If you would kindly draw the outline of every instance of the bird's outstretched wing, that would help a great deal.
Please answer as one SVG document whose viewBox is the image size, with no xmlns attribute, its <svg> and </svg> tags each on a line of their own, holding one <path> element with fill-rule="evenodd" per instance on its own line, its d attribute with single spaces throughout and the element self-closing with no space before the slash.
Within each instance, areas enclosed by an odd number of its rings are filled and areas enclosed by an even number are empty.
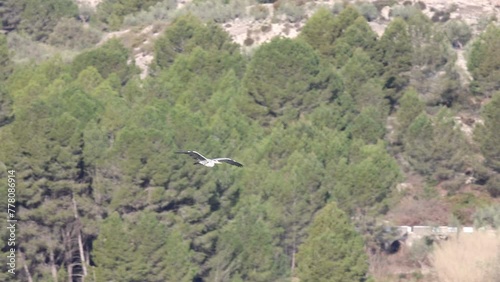
<svg viewBox="0 0 500 282">
<path fill-rule="evenodd" d="M 240 163 L 233 160 L 229 158 L 217 158 L 213 160 L 215 160 L 221 162 L 227 163 L 235 166 L 242 167 L 244 166 Z"/>
<path fill-rule="evenodd" d="M 208 159 L 199 153 L 195 151 L 179 151 L 175 153 L 183 154 L 187 154 L 191 156 L 193 158 L 197 160 L 206 160 Z"/>
</svg>

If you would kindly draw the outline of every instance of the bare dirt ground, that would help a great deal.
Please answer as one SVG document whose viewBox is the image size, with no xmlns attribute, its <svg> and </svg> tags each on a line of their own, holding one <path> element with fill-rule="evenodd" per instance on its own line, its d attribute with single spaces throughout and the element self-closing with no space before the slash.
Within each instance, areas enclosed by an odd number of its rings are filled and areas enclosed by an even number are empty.
<svg viewBox="0 0 500 282">
<path fill-rule="evenodd" d="M 75 0 L 76 2 L 79 6 L 83 5 L 87 5 L 91 7 L 95 7 L 103 0 Z"/>
</svg>

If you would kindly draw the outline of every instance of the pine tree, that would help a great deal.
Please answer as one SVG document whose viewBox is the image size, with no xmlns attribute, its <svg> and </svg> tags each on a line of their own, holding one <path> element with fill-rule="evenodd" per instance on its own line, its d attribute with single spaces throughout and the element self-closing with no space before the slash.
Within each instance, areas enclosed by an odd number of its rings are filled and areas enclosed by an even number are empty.
<svg viewBox="0 0 500 282">
<path fill-rule="evenodd" d="M 214 281 L 274 281 L 278 278 L 283 275 L 279 270 L 280 259 L 275 249 L 273 239 L 273 230 L 269 227 L 266 210 L 269 208 L 259 202 L 258 197 L 253 196 L 247 198 L 241 205 L 234 219 L 225 226 L 220 232 L 218 237 L 216 254 L 212 259 L 210 264 L 212 269 L 210 278 Z"/>
<path fill-rule="evenodd" d="M 412 57 L 412 51 L 411 38 L 408 32 L 408 26 L 402 19 L 398 18 L 390 23 L 378 43 L 377 53 L 376 57 L 383 66 L 384 87 L 389 92 L 389 96 L 393 102 L 399 100 L 399 92 L 408 84 L 409 80 L 408 73 L 411 69 Z"/>
<path fill-rule="evenodd" d="M 67 83 L 60 77 L 64 69 L 57 60 L 52 60 L 34 68 L 31 76 L 22 84 L 14 80 L 9 86 L 13 93 L 16 117 L 15 121 L 8 125 L 14 134 L 11 136 L 16 153 L 10 155 L 6 160 L 7 164 L 22 172 L 23 182 L 19 184 L 18 202 L 25 210 L 20 216 L 21 221 L 19 237 L 31 248 L 19 248 L 20 254 L 25 257 L 26 276 L 31 273 L 56 280 L 60 269 L 64 268 L 67 276 L 87 275 L 89 244 L 88 238 L 93 237 L 95 224 L 91 224 L 86 217 L 96 215 L 92 213 L 80 215 L 80 212 L 93 210 L 93 205 L 88 206 L 90 194 L 89 181 L 83 165 L 81 132 L 85 126 L 99 111 L 99 103 L 72 85 Z M 90 223 L 83 228 L 82 221 Z M 39 87 L 37 92 L 33 92 L 35 86 Z M 41 251 L 44 255 L 38 256 Z"/>
<path fill-rule="evenodd" d="M 471 84 L 471 90 L 475 93 L 482 94 L 488 96 L 492 93 L 500 89 L 500 73 L 499 69 L 500 63 L 500 59 L 495 55 L 498 51 L 500 47 L 500 28 L 491 23 L 478 40 L 473 43 L 468 60 L 468 68 L 473 76 L 474 80 Z"/>
<path fill-rule="evenodd" d="M 319 51 L 319 53 L 325 56 L 333 56 L 333 43 L 336 38 L 333 29 L 335 25 L 335 18 L 329 10 L 324 8 L 320 8 L 308 19 L 301 32 L 298 37 L 310 44 L 313 48 Z"/>
<path fill-rule="evenodd" d="M 484 121 L 484 125 L 480 125 L 474 132 L 475 139 L 479 142 L 481 151 L 486 159 L 486 164 L 496 171 L 500 171 L 500 133 L 497 129 L 500 124 L 500 92 L 496 92 L 493 96 L 490 102 L 484 106 L 482 114 Z"/>
<path fill-rule="evenodd" d="M 423 102 L 419 98 L 418 93 L 414 89 L 410 88 L 405 92 L 399 102 L 400 106 L 398 110 L 396 115 L 398 123 L 398 127 L 401 133 L 405 134 L 404 133 L 415 119 L 418 116 L 424 111 L 425 106 Z"/>
<path fill-rule="evenodd" d="M 327 281 L 365 281 L 367 276 L 368 268 L 367 256 L 364 251 L 363 240 L 361 236 L 356 231 L 346 215 L 337 207 L 335 203 L 329 203 L 317 213 L 310 227 L 306 241 L 299 248 L 299 252 L 297 256 L 298 269 L 297 274 L 300 279 L 305 282 L 310 281 L 318 282 Z"/>
<path fill-rule="evenodd" d="M 405 154 L 412 165 L 416 170 L 428 177 L 433 177 L 441 180 L 448 179 L 455 172 L 461 171 L 466 163 L 466 158 L 469 149 L 462 132 L 456 125 L 450 110 L 443 108 L 433 117 L 429 117 L 424 113 L 419 114 L 405 132 L 403 138 L 403 144 L 405 147 Z"/>
<path fill-rule="evenodd" d="M 119 82 L 123 84 L 134 75 L 138 73 L 138 70 L 134 64 L 128 64 L 129 56 L 129 50 L 125 48 L 119 40 L 115 39 L 111 39 L 98 48 L 81 53 L 76 56 L 71 66 L 72 66 L 71 72 L 75 78 L 80 74 L 80 72 L 91 66 L 97 69 L 99 73 L 104 79 L 113 74 L 116 74 L 121 81 Z"/>
<path fill-rule="evenodd" d="M 359 16 L 356 20 L 351 23 L 342 33 L 340 37 L 336 40 L 334 49 L 335 55 L 335 65 L 339 68 L 345 65 L 348 60 L 353 54 L 353 53 L 356 48 L 360 48 L 372 57 L 375 55 L 375 50 L 377 42 L 377 35 L 371 28 L 368 24 L 366 20 L 363 16 Z M 341 52 L 346 48 L 345 52 Z M 342 54 L 341 56 L 336 53 Z"/>
<path fill-rule="evenodd" d="M 130 244 L 130 238 L 125 224 L 118 213 L 114 212 L 101 223 L 99 234 L 94 244 L 92 254 L 93 259 L 96 265 L 95 274 L 98 280 L 129 280 L 129 274 L 128 269 L 132 268 L 132 261 L 134 257 L 133 247 Z"/>
<path fill-rule="evenodd" d="M 296 119 L 301 112 L 310 110 L 321 103 L 330 99 L 339 91 L 336 84 L 336 77 L 320 59 L 309 45 L 301 41 L 280 38 L 275 39 L 258 49 L 248 66 L 243 82 L 248 94 L 248 100 L 243 111 L 252 118 L 259 119 L 261 123 L 266 124 L 281 116 L 283 121 Z"/>
<path fill-rule="evenodd" d="M 330 176 L 335 183 L 332 193 L 332 195 L 340 207 L 350 215 L 360 215 L 384 213 L 388 209 L 387 201 L 390 196 L 395 185 L 401 176 L 399 168 L 393 158 L 387 153 L 384 142 L 379 140 L 376 144 L 365 145 L 363 141 L 359 140 L 354 140 L 350 146 L 349 151 L 349 156 L 341 159 L 332 169 L 333 173 Z"/>
<path fill-rule="evenodd" d="M 21 15 L 20 14 L 21 19 L 18 28 L 31 35 L 34 40 L 38 40 L 45 41 L 53 30 L 59 20 L 64 17 L 75 17 L 78 11 L 78 7 L 75 2 L 68 0 L 49 0 L 42 2 L 34 0 L 23 0 L 24 4 Z"/>
<path fill-rule="evenodd" d="M 167 28 L 162 36 L 156 40 L 155 45 L 153 67 L 155 71 L 168 68 L 175 60 L 178 55 L 191 53 L 197 46 L 206 51 L 219 51 L 226 52 L 231 55 L 238 55 L 238 45 L 232 42 L 228 33 L 223 30 L 219 25 L 213 24 L 203 25 L 200 20 L 191 14 L 187 14 L 179 17 Z"/>
</svg>

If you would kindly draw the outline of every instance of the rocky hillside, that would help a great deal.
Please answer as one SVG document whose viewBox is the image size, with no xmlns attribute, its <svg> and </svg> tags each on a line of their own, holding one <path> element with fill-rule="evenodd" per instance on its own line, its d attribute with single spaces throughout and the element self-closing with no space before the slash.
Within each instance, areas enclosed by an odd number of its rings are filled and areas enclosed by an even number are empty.
<svg viewBox="0 0 500 282">
<path fill-rule="evenodd" d="M 320 7 L 326 7 L 340 10 L 340 6 L 347 1 L 332 0 L 298 1 L 300 6 L 280 6 L 279 1 L 273 4 L 247 5 L 245 13 L 237 17 L 228 19 L 220 24 L 242 48 L 248 51 L 278 36 L 292 38 L 296 37 L 309 17 Z M 424 0 L 420 1 L 370 0 L 361 2 L 351 0 L 348 1 L 361 7 L 369 20 L 369 24 L 378 35 L 382 35 L 388 23 L 396 16 L 401 16 L 402 6 L 413 6 L 423 11 L 427 16 L 435 21 L 445 22 L 454 19 L 461 20 L 471 26 L 475 34 L 482 30 L 491 18 L 500 18 L 500 0 L 481 0 L 473 1 L 459 0 L 455 1 L 449 0 Z M 114 37 L 140 37 L 143 42 L 134 46 L 136 63 L 143 71 L 143 78 L 147 73 L 147 68 L 153 57 L 150 48 L 151 42 L 150 38 L 154 38 L 159 34 L 159 30 L 151 25 L 145 27 L 141 30 L 126 28 L 120 31 L 110 33 L 104 36 L 104 40 Z M 466 70 L 463 50 L 457 49 L 458 60 L 457 64 L 461 70 L 463 81 L 469 80 L 470 76 Z M 94 8 L 103 0 L 76 0 L 79 6 L 86 6 Z M 189 9 L 192 0 L 177 0 L 177 10 Z M 161 23 L 155 23 L 156 27 L 161 26 Z M 370 9 L 376 7 L 376 11 Z"/>
</svg>

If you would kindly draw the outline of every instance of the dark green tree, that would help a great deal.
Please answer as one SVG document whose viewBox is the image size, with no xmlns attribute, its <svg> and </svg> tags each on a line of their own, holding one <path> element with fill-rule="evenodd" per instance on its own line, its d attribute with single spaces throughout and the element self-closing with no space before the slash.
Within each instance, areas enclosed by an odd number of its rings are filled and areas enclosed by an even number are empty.
<svg viewBox="0 0 500 282">
<path fill-rule="evenodd" d="M 124 16 L 130 14 L 144 10 L 162 0 L 107 0 L 101 2 L 97 5 L 96 12 L 96 18 L 101 22 L 105 24 L 108 29 L 114 30 L 118 29 L 121 25 L 123 21 Z"/>
<path fill-rule="evenodd" d="M 356 140 L 350 145 L 348 158 L 343 158 L 337 163 L 333 163 L 326 168 L 334 172 L 329 176 L 334 183 L 334 187 L 332 192 L 332 196 L 341 208 L 351 215 L 365 215 L 385 213 L 388 209 L 388 205 L 387 201 L 390 197 L 395 186 L 402 176 L 395 160 L 387 153 L 384 142 L 379 140 L 377 144 L 366 145 L 360 140 Z"/>
<path fill-rule="evenodd" d="M 353 6 L 351 5 L 347 5 L 335 18 L 335 24 L 333 32 L 334 32 L 335 36 L 335 38 L 338 38 L 345 33 L 346 30 L 361 16 L 357 9 Z"/>
<path fill-rule="evenodd" d="M 307 21 L 298 37 L 302 39 L 308 43 L 321 54 L 327 56 L 333 56 L 333 43 L 336 39 L 336 35 L 333 30 L 336 23 L 334 15 L 327 9 L 321 8 L 312 15 Z"/>
<path fill-rule="evenodd" d="M 356 48 L 350 58 L 346 63 L 341 70 L 344 89 L 344 91 L 350 93 L 355 100 L 359 109 L 368 106 L 375 106 L 383 108 L 387 101 L 385 101 L 383 93 L 381 92 L 382 88 L 381 82 L 379 82 L 377 64 L 373 62 L 368 53 L 364 51 L 360 48 Z"/>
<path fill-rule="evenodd" d="M 191 281 L 196 273 L 196 269 L 192 263 L 192 254 L 187 243 L 177 231 L 167 229 L 157 218 L 156 213 L 144 212 L 137 214 L 128 222 L 121 219 L 118 213 L 114 212 L 108 218 L 104 220 L 94 246 L 93 255 L 96 264 L 95 273 L 98 280 L 112 280 L 116 279 L 130 281 Z"/>
<path fill-rule="evenodd" d="M 344 66 L 348 59 L 352 56 L 357 47 L 363 50 L 371 57 L 374 57 L 377 40 L 377 35 L 371 28 L 364 17 L 360 16 L 350 24 L 342 33 L 335 42 L 334 51 L 335 61 L 335 65 L 340 68 L 340 67 Z"/>
<path fill-rule="evenodd" d="M 334 16 L 328 9 L 319 9 L 306 23 L 299 37 L 308 43 L 331 61 L 340 62 L 339 68 L 347 61 L 355 47 L 364 47 L 373 44 L 376 38 L 364 19 L 353 6 L 349 5 L 338 15 Z M 342 40 L 339 40 L 345 33 L 347 37 Z M 354 27 L 350 28 L 351 24 Z"/>
<path fill-rule="evenodd" d="M 44 68 L 49 65 L 57 73 L 57 65 L 53 62 L 43 66 L 37 67 L 30 81 L 25 81 L 25 89 L 16 89 L 13 93 L 15 104 L 28 96 L 33 99 L 27 104 L 18 104 L 15 108 L 16 120 L 9 125 L 15 133 L 12 136 L 17 154 L 12 154 L 6 161 L 10 166 L 22 171 L 23 182 L 19 184 L 18 197 L 19 207 L 25 211 L 19 215 L 21 220 L 19 237 L 30 247 L 19 247 L 20 254 L 26 257 L 25 264 L 28 273 L 36 273 L 36 277 L 57 280 L 58 270 L 64 269 L 66 277 L 76 275 L 87 276 L 89 244 L 86 240 L 94 235 L 95 225 L 86 216 L 94 217 L 96 213 L 84 213 L 95 209 L 97 214 L 100 209 L 88 204 L 91 192 L 88 188 L 89 181 L 83 167 L 81 130 L 99 111 L 99 104 L 81 91 L 70 86 L 60 79 L 54 79 L 37 93 L 39 97 L 31 95 L 29 88 L 35 85 L 43 85 L 41 77 L 50 78 L 52 74 Z M 83 228 L 82 221 L 86 221 L 87 225 Z"/>
<path fill-rule="evenodd" d="M 490 102 L 483 107 L 482 116 L 484 120 L 484 125 L 478 126 L 474 133 L 475 139 L 479 142 L 481 151 L 486 159 L 486 164 L 496 171 L 500 171 L 500 149 L 498 145 L 500 142 L 500 134 L 498 130 L 496 130 L 500 124 L 500 92 L 496 92 L 493 96 Z"/>
<path fill-rule="evenodd" d="M 123 221 L 118 213 L 114 212 L 102 222 L 98 236 L 93 245 L 92 256 L 97 268 L 93 269 L 93 271 L 98 280 L 111 280 L 115 279 L 132 281 L 129 279 L 131 275 L 130 270 L 133 266 L 134 250 L 131 245 L 131 238 L 126 225 Z M 113 272 L 109 270 L 115 270 Z"/>
<path fill-rule="evenodd" d="M 338 208 L 335 203 L 329 203 L 317 213 L 310 227 L 306 241 L 299 248 L 299 252 L 297 256 L 298 270 L 298 277 L 303 281 L 315 281 L 320 282 L 325 281 L 365 281 L 367 276 L 368 268 L 367 256 L 364 251 L 363 240 L 360 234 L 356 232 L 347 215 Z"/>
<path fill-rule="evenodd" d="M 398 109 L 396 116 L 398 123 L 399 132 L 404 133 L 417 117 L 424 111 L 425 107 L 424 103 L 420 99 L 417 92 L 414 89 L 410 88 L 406 90 L 399 102 L 400 106 Z"/>
<path fill-rule="evenodd" d="M 410 124 L 403 137 L 403 144 L 405 148 L 405 154 L 413 168 L 430 178 L 432 177 L 439 180 L 445 180 L 451 178 L 455 172 L 462 171 L 463 167 L 466 163 L 466 156 L 469 149 L 462 133 L 455 123 L 449 110 L 443 108 L 433 117 L 429 117 L 423 112 Z"/>
<path fill-rule="evenodd" d="M 413 167 L 422 174 L 429 174 L 432 170 L 429 165 L 429 161 L 432 157 L 432 152 L 431 150 L 434 131 L 431 120 L 429 118 L 426 113 L 422 112 L 410 123 L 403 138 L 403 142 L 405 147 L 405 151 Z"/>
<path fill-rule="evenodd" d="M 172 104 L 177 103 L 184 105 L 193 110 L 198 110 L 204 107 L 206 103 L 214 92 L 221 89 L 218 82 L 230 71 L 235 74 L 241 73 L 244 65 L 243 57 L 239 54 L 232 55 L 227 52 L 213 49 L 205 51 L 200 47 L 196 47 L 191 53 L 179 55 L 173 65 L 159 74 L 158 79 L 151 83 L 152 92 L 158 96 L 169 100 Z"/>
<path fill-rule="evenodd" d="M 474 93 L 481 94 L 488 96 L 500 89 L 500 58 L 495 55 L 500 46 L 500 28 L 492 24 L 488 26 L 488 27 L 473 44 L 471 50 L 468 60 L 468 68 L 474 79 L 471 84 L 471 89 Z"/>
<path fill-rule="evenodd" d="M 45 41 L 53 30 L 59 20 L 64 17 L 75 17 L 78 12 L 78 8 L 75 2 L 70 0 L 49 0 L 45 1 L 33 0 L 24 0 L 24 6 L 21 15 L 21 20 L 18 28 L 28 33 L 35 40 Z"/>
<path fill-rule="evenodd" d="M 134 64 L 128 64 L 129 56 L 129 52 L 118 39 L 111 39 L 101 46 L 95 49 L 82 53 L 75 57 L 73 62 L 71 72 L 75 78 L 80 72 L 90 66 L 95 67 L 103 78 L 106 78 L 112 74 L 116 74 L 119 78 L 121 83 L 125 84 L 125 82 L 138 72 L 138 71 Z"/>
<path fill-rule="evenodd" d="M 238 46 L 231 41 L 228 33 L 223 30 L 220 26 L 212 23 L 205 26 L 200 20 L 191 14 L 187 14 L 179 17 L 166 29 L 164 33 L 155 43 L 153 67 L 155 68 L 164 69 L 172 65 L 176 57 L 180 54 L 188 54 L 198 47 L 206 51 L 214 50 L 227 52 L 234 55 L 238 50 Z"/>
<path fill-rule="evenodd" d="M 275 39 L 259 48 L 250 62 L 243 81 L 244 86 L 248 92 L 248 103 L 243 110 L 247 115 L 260 120 L 263 124 L 267 124 L 275 118 L 280 117 L 284 120 L 296 119 L 301 112 L 309 111 L 321 103 L 333 99 L 339 91 L 338 77 L 324 64 L 309 45 L 300 41 L 281 39 Z"/>
<path fill-rule="evenodd" d="M 353 138 L 358 138 L 363 140 L 367 143 L 373 144 L 382 139 L 385 133 L 385 119 L 381 118 L 385 116 L 375 107 L 366 107 L 360 112 L 349 126 L 348 129 Z"/>
<path fill-rule="evenodd" d="M 379 41 L 377 55 L 378 61 L 382 63 L 383 69 L 384 88 L 388 90 L 388 96 L 393 102 L 399 99 L 399 93 L 409 82 L 409 71 L 411 70 L 412 58 L 412 49 L 411 38 L 408 32 L 408 26 L 402 19 L 398 18 L 390 23 Z"/>
<path fill-rule="evenodd" d="M 284 274 L 279 272 L 279 256 L 274 246 L 273 233 L 269 225 L 266 210 L 266 205 L 260 204 L 258 198 L 254 197 L 249 197 L 243 203 L 234 219 L 223 228 L 220 232 L 217 243 L 217 254 L 212 258 L 211 265 L 212 269 L 210 277 L 214 281 L 274 281 Z"/>
</svg>

